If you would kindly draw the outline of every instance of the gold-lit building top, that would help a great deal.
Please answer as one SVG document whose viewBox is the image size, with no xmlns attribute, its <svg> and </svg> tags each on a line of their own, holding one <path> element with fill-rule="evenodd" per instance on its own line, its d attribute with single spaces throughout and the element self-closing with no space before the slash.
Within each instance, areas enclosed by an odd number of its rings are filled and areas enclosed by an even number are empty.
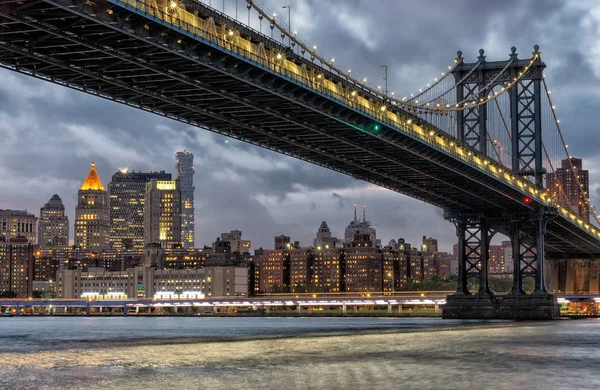
<svg viewBox="0 0 600 390">
<path fill-rule="evenodd" d="M 91 167 L 86 179 L 82 185 L 80 189 L 85 191 L 90 190 L 96 190 L 103 191 L 105 190 L 100 178 L 96 171 L 94 162 L 92 162 Z"/>
</svg>

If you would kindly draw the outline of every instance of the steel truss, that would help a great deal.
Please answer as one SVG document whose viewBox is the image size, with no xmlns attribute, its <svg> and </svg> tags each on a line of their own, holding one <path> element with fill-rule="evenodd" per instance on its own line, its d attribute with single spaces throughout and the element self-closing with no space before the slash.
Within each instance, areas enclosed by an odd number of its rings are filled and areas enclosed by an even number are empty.
<svg viewBox="0 0 600 390">
<path fill-rule="evenodd" d="M 461 295 L 470 295 L 475 292 L 469 289 L 469 280 L 476 279 L 479 285 L 478 296 L 483 297 L 493 297 L 488 280 L 489 250 L 490 241 L 497 232 L 507 235 L 511 241 L 513 258 L 513 282 L 512 295 L 524 295 L 523 280 L 529 276 L 535 280 L 535 294 L 547 293 L 544 281 L 543 268 L 546 231 L 548 223 L 556 217 L 556 210 L 549 208 L 541 208 L 535 212 L 506 214 L 500 217 L 481 214 L 461 214 L 445 211 L 444 217 L 455 224 L 458 241 L 458 286 L 456 294 Z"/>
<path fill-rule="evenodd" d="M 266 67 L 235 56 L 224 48 L 183 33 L 134 11 L 105 0 L 2 0 L 0 4 L 0 67 L 159 115 L 315 164 L 464 215 L 484 214 L 488 220 L 509 210 L 527 213 L 536 207 L 522 202 L 522 192 L 467 164 L 405 133 L 382 125 L 379 131 L 366 130 L 373 119 L 351 107 L 278 75 Z M 550 253 L 562 256 L 566 253 L 589 254 L 600 253 L 600 241 L 567 219 L 560 217 L 550 226 L 546 242 Z M 221 16 L 201 3 L 183 0 L 187 6 L 196 7 L 199 15 L 207 15 L 239 32 L 243 36 L 268 47 L 285 48 L 254 31 Z M 469 273 L 478 273 L 477 246 L 474 238 Z M 298 64 L 316 66 L 305 59 L 297 58 Z M 494 64 L 486 61 L 484 68 Z"/>
<path fill-rule="evenodd" d="M 510 123 L 512 143 L 512 171 L 522 176 L 534 176 L 537 185 L 542 186 L 545 171 L 542 165 L 543 156 L 541 126 L 541 82 L 545 65 L 538 56 L 533 64 L 519 79 L 516 86 L 509 91 L 510 95 L 511 119 Z M 484 51 L 480 49 L 477 63 L 465 64 L 460 51 L 456 60 L 459 65 L 453 70 L 456 81 L 457 101 L 471 100 L 476 102 L 490 94 L 495 86 L 501 86 L 516 79 L 522 70 L 528 64 L 528 60 L 518 60 L 516 48 L 512 47 L 509 60 L 489 62 L 485 60 Z M 458 139 L 487 154 L 487 102 L 476 107 L 457 112 L 457 125 Z M 536 45 L 534 55 L 539 53 Z M 466 77 L 474 68 L 476 70 Z"/>
</svg>

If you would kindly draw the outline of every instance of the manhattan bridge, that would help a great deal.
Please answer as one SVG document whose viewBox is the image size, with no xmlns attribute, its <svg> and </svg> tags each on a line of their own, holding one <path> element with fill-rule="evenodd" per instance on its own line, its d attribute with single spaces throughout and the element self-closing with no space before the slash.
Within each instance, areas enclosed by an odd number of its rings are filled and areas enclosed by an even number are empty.
<svg viewBox="0 0 600 390">
<path fill-rule="evenodd" d="M 232 17 L 198 0 L 0 0 L 0 67 L 137 108 L 297 158 L 406 195 L 443 209 L 446 220 L 455 225 L 458 239 L 459 281 L 456 293 L 448 297 L 444 310 L 445 318 L 555 318 L 559 315 L 555 297 L 548 292 L 546 283 L 562 290 L 574 263 L 587 261 L 589 290 L 598 291 L 598 268 L 592 260 L 600 255 L 600 230 L 595 210 L 571 160 L 543 73 L 545 68 L 538 46 L 521 57 L 513 46 L 506 61 L 488 61 L 483 50 L 469 63 L 460 51 L 452 64 L 422 89 L 401 97 L 368 85 L 292 31 L 291 27 L 255 0 L 246 0 L 247 21 Z M 496 232 L 511 238 L 514 268 L 512 293 L 495 297 L 488 285 L 488 246 Z M 578 196 L 569 196 L 556 176 L 564 161 Z M 523 280 L 533 278 L 536 291 L 524 292 Z"/>
</svg>

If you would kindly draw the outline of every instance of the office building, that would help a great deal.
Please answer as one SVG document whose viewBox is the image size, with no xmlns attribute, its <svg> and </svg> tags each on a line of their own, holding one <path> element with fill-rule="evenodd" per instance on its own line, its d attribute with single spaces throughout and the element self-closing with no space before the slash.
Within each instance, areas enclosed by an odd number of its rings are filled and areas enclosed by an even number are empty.
<svg viewBox="0 0 600 390">
<path fill-rule="evenodd" d="M 146 183 L 152 179 L 163 181 L 171 181 L 171 174 L 164 171 L 156 172 L 137 172 L 123 169 L 118 171 L 113 175 L 108 187 L 108 191 L 110 200 L 110 246 L 115 249 L 123 250 L 138 249 L 143 249 L 144 245 L 144 196 L 146 189 Z"/>
<path fill-rule="evenodd" d="M 33 287 L 34 257 L 35 246 L 25 237 L 17 237 L 8 239 L 0 238 L 0 293 L 5 294 L 13 294 L 19 298 L 31 297 Z"/>
<path fill-rule="evenodd" d="M 94 162 L 92 162 L 90 170 L 87 177 L 78 192 L 78 203 L 76 208 L 75 231 L 75 243 L 81 250 L 88 251 L 96 251 L 109 249 L 110 221 L 109 204 L 108 195 L 96 171 Z"/>
<path fill-rule="evenodd" d="M 48 249 L 65 250 L 69 245 L 69 224 L 68 217 L 65 213 L 65 208 L 60 197 L 55 193 L 48 202 L 40 210 L 40 215 L 38 223 L 38 245 L 40 249 Z"/>
<path fill-rule="evenodd" d="M 564 205 L 568 206 L 571 210 L 585 221 L 589 223 L 589 208 L 585 199 L 589 197 L 589 171 L 582 169 L 582 158 L 572 158 L 562 160 L 561 167 L 556 169 L 555 172 L 551 172 L 546 175 L 546 188 L 550 190 L 552 196 Z"/>
<path fill-rule="evenodd" d="M 151 179 L 146 185 L 146 189 L 144 197 L 144 244 L 158 244 L 164 248 L 181 246 L 181 193 L 179 180 L 171 181 L 160 181 L 156 179 Z"/>
<path fill-rule="evenodd" d="M 37 239 L 36 232 L 37 217 L 25 210 L 0 210 L 0 237 L 4 237 L 7 239 L 21 237 L 26 237 L 29 243 L 35 244 Z"/>
<path fill-rule="evenodd" d="M 195 188 L 193 184 L 193 176 L 195 172 L 193 163 L 194 155 L 184 150 L 184 151 L 175 153 L 178 178 L 180 184 L 181 196 L 181 237 L 184 248 L 193 248 L 195 240 L 195 231 L 194 227 L 195 221 L 194 194 Z"/>
</svg>

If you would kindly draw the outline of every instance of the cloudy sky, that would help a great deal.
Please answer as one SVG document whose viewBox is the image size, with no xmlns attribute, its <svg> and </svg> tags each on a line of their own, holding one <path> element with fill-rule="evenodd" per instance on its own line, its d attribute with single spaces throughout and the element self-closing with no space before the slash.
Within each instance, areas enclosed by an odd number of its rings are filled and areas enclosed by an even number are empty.
<svg viewBox="0 0 600 390">
<path fill-rule="evenodd" d="M 55 193 L 61 195 L 72 223 L 74 219 L 77 192 L 93 160 L 106 187 L 113 173 L 122 165 L 135 170 L 166 170 L 174 173 L 174 152 L 185 148 L 196 155 L 196 245 L 209 244 L 221 232 L 238 229 L 257 247 L 272 248 L 273 236 L 284 233 L 306 245 L 311 244 L 320 222 L 326 219 L 335 236 L 343 236 L 343 230 L 352 217 L 353 204 L 366 205 L 368 216 L 383 242 L 402 237 L 413 243 L 419 243 L 422 235 L 438 237 L 442 250 L 450 251 L 455 239 L 454 228 L 441 218 L 441 210 L 412 199 L 318 167 L 232 140 L 227 143 L 223 137 L 146 113 L 2 70 L 0 74 L 0 208 L 27 209 L 38 215 L 40 207 Z M 266 1 L 267 7 L 288 18 L 281 5 L 292 4 L 292 26 L 302 36 L 360 76 L 375 80 L 382 78 L 381 64 L 389 65 L 389 90 L 405 96 L 421 87 L 450 65 L 460 48 L 469 62 L 475 59 L 479 48 L 484 48 L 489 59 L 506 59 L 513 44 L 524 59 L 529 57 L 534 44 L 540 44 L 547 77 L 571 154 L 584 158 L 584 166 L 590 171 L 592 201 L 597 205 L 600 195 L 599 148 L 600 144 L 596 116 L 600 102 L 600 5 L 595 1 L 575 1 L 529 0 L 525 1 L 467 0 L 448 1 L 440 0 L 288 0 Z M 239 0 L 239 19 L 248 20 L 243 0 Z M 235 0 L 225 0 L 227 13 L 235 14 Z M 222 0 L 211 0 L 214 6 L 222 7 Z"/>
</svg>

